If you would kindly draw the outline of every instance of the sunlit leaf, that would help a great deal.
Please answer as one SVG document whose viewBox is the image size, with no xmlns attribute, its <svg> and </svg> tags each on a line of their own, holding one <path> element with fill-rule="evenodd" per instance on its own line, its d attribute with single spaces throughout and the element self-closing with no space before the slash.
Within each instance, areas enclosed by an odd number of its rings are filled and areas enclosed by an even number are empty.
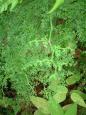
<svg viewBox="0 0 86 115">
<path fill-rule="evenodd" d="M 39 109 L 33 114 L 36 115 L 47 115 L 49 114 L 45 114 L 40 111 L 40 109 Z"/>
<path fill-rule="evenodd" d="M 66 81 L 67 84 L 70 85 L 74 84 L 80 80 L 80 75 L 76 74 L 74 75 L 73 75 L 67 78 Z"/>
<path fill-rule="evenodd" d="M 64 86 L 58 85 L 56 92 L 56 94 L 52 97 L 59 103 L 65 100 L 66 99 L 66 95 L 68 91 L 68 89 Z"/>
<path fill-rule="evenodd" d="M 56 10 L 60 5 L 64 3 L 64 0 L 56 0 L 56 1 L 53 7 L 48 13 L 49 14 L 50 14 Z"/>
<path fill-rule="evenodd" d="M 86 103 L 85 103 L 83 98 L 77 93 L 72 93 L 71 95 L 71 99 L 74 100 L 72 101 L 79 105 L 85 107 L 86 107 Z"/>
<path fill-rule="evenodd" d="M 78 90 L 72 90 L 72 93 L 78 93 L 85 101 L 86 99 L 86 94 Z"/>
<path fill-rule="evenodd" d="M 39 97 L 31 96 L 30 99 L 33 104 L 39 109 L 41 109 L 43 113 L 47 113 L 48 115 L 49 111 L 48 108 L 49 104 L 48 106 L 48 101 L 44 99 Z"/>
<path fill-rule="evenodd" d="M 59 105 L 61 104 L 59 104 L 52 98 L 50 98 L 49 103 L 49 108 L 51 115 L 64 115 L 64 113 L 63 108 Z"/>
<path fill-rule="evenodd" d="M 70 104 L 72 105 L 68 106 L 67 111 L 66 109 L 65 115 L 77 115 L 77 104 Z"/>
</svg>

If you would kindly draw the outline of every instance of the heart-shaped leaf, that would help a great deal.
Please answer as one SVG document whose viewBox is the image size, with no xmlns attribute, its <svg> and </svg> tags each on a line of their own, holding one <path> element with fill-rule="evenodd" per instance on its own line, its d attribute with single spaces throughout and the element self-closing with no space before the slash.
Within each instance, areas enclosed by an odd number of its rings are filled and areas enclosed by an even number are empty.
<svg viewBox="0 0 86 115">
<path fill-rule="evenodd" d="M 39 109 L 41 109 L 43 113 L 48 114 L 50 113 L 48 109 L 48 107 L 49 105 L 47 100 L 39 97 L 31 96 L 30 99 L 35 106 Z"/>
<path fill-rule="evenodd" d="M 86 107 L 86 105 L 83 98 L 77 93 L 76 94 L 75 92 L 71 94 L 71 98 L 73 101 L 74 102 L 79 105 L 85 107 Z"/>
<path fill-rule="evenodd" d="M 74 84 L 80 80 L 80 75 L 76 74 L 74 75 L 73 75 L 67 78 L 66 81 L 67 84 L 70 85 Z"/>
<path fill-rule="evenodd" d="M 86 94 L 78 90 L 72 90 L 72 94 L 74 92 L 79 94 L 85 101 L 86 99 Z"/>
<path fill-rule="evenodd" d="M 68 91 L 68 89 L 64 86 L 58 85 L 56 92 L 56 93 L 53 97 L 56 101 L 57 102 L 59 103 L 65 100 L 66 99 L 66 95 Z"/>
<path fill-rule="evenodd" d="M 57 92 L 57 88 L 61 81 L 56 79 L 57 80 L 52 80 L 50 83 L 48 88 L 53 91 L 56 92 Z"/>
</svg>

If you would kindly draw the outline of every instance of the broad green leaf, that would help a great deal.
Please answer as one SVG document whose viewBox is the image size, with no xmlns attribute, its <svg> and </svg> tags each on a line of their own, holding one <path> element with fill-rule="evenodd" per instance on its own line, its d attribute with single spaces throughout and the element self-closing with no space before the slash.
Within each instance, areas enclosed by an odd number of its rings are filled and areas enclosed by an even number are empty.
<svg viewBox="0 0 86 115">
<path fill-rule="evenodd" d="M 70 85 L 74 84 L 80 80 L 80 75 L 76 74 L 74 75 L 73 75 L 67 78 L 66 81 L 67 84 Z"/>
<path fill-rule="evenodd" d="M 79 94 L 85 101 L 86 99 L 86 94 L 78 90 L 72 90 L 72 94 L 74 92 Z"/>
<path fill-rule="evenodd" d="M 86 105 L 83 98 L 77 93 L 72 93 L 71 96 L 72 101 L 81 106 L 86 107 Z"/>
<path fill-rule="evenodd" d="M 61 104 L 59 104 L 52 98 L 50 98 L 49 103 L 49 108 L 51 115 L 64 115 L 64 113 L 63 108 L 59 105 Z"/>
<path fill-rule="evenodd" d="M 33 114 L 36 115 L 47 115 L 49 114 L 45 114 L 40 111 L 40 109 L 39 109 Z"/>
<path fill-rule="evenodd" d="M 49 114 L 48 105 L 49 107 L 48 102 L 48 101 L 44 99 L 39 97 L 31 96 L 30 99 L 33 104 L 39 109 L 41 109 L 43 113 L 48 114 Z"/>
<path fill-rule="evenodd" d="M 66 95 L 68 91 L 68 89 L 64 86 L 59 85 L 57 88 L 56 93 L 53 97 L 55 100 L 55 101 L 59 103 L 65 100 L 66 99 Z"/>
<path fill-rule="evenodd" d="M 67 111 L 66 110 L 65 115 L 77 115 L 77 104 L 70 104 L 72 105 L 68 106 Z"/>
<path fill-rule="evenodd" d="M 57 80 L 52 80 L 50 83 L 48 88 L 53 91 L 56 92 L 57 92 L 57 88 L 61 81 L 56 79 Z"/>
<path fill-rule="evenodd" d="M 64 0 L 56 0 L 55 4 L 54 5 L 50 11 L 47 13 L 49 14 L 53 13 L 60 5 L 64 3 Z"/>
</svg>

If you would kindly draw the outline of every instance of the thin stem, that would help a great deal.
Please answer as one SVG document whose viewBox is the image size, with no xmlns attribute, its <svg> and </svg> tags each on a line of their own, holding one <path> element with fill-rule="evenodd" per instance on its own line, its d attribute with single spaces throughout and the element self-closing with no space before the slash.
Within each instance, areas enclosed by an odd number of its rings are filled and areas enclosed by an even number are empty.
<svg viewBox="0 0 86 115">
<path fill-rule="evenodd" d="M 56 65 L 53 60 L 54 58 L 54 50 L 52 46 L 51 40 L 52 36 L 53 28 L 52 20 L 52 16 L 50 16 L 50 31 L 49 40 L 49 44 L 51 49 L 52 55 L 51 59 L 55 68 L 55 74 L 57 71 L 57 69 Z"/>
<path fill-rule="evenodd" d="M 52 16 L 50 16 L 50 30 L 49 41 L 51 43 L 52 34 L 53 28 L 52 20 Z"/>
</svg>

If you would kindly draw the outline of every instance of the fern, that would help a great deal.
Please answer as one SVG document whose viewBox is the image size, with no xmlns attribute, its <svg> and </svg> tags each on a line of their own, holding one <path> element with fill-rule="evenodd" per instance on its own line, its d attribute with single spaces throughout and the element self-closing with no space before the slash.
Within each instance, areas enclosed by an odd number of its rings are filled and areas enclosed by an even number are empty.
<svg viewBox="0 0 86 115">
<path fill-rule="evenodd" d="M 0 1 L 0 12 L 4 13 L 0 14 L 0 70 L 0 99 L 2 100 L 1 104 L 5 99 L 7 103 L 6 107 L 7 106 L 11 104 L 14 109 L 16 114 L 19 110 L 15 110 L 16 104 L 17 104 L 18 109 L 22 108 L 19 106 L 23 101 L 27 106 L 30 102 L 30 96 L 34 96 L 33 95 L 37 96 L 38 95 L 36 90 L 35 89 L 39 84 L 43 84 L 43 89 L 39 92 L 44 98 L 49 99 L 49 95 L 53 96 L 57 93 L 51 89 L 57 90 L 56 89 L 56 88 L 59 84 L 63 86 L 68 88 L 69 87 L 68 82 L 68 78 L 72 84 L 78 83 L 82 84 L 84 80 L 84 84 L 86 83 L 86 79 L 85 78 L 86 72 L 85 68 L 86 66 L 85 59 L 86 55 L 85 50 L 86 46 L 85 45 L 86 41 L 85 36 L 85 32 L 84 21 L 86 17 L 83 12 L 85 12 L 84 5 L 84 1 L 80 1 L 80 0 L 74 2 L 73 0 L 68 1 L 66 0 L 65 1 L 62 7 L 59 7 L 58 12 L 57 10 L 51 15 L 47 14 L 52 5 L 53 5 L 54 1 L 50 0 L 50 1 L 46 0 L 40 1 L 42 0 L 35 0 L 31 1 L 25 0 L 17 7 L 14 6 L 18 5 L 16 4 L 22 2 L 17 0 L 15 2 L 14 0 L 8 1 L 4 0 Z M 15 89 L 16 93 L 15 100 L 5 96 L 5 91 L 4 93 L 3 87 L 7 88 L 8 82 L 9 79 L 11 83 L 11 89 Z M 76 53 L 76 52 L 78 48 L 82 52 L 78 57 Z M 86 89 L 84 88 L 80 88 L 80 86 L 79 85 L 77 89 L 78 89 L 82 91 Z M 77 81 L 76 75 L 79 75 L 79 79 Z M 13 11 L 14 12 L 9 12 L 8 13 L 9 9 Z M 72 83 L 70 79 L 74 80 L 72 81 Z M 3 12 L 4 11 L 8 11 L 7 12 Z M 83 45 L 83 49 L 81 49 L 82 47 Z M 70 94 L 70 92 L 67 93 Z"/>
</svg>

